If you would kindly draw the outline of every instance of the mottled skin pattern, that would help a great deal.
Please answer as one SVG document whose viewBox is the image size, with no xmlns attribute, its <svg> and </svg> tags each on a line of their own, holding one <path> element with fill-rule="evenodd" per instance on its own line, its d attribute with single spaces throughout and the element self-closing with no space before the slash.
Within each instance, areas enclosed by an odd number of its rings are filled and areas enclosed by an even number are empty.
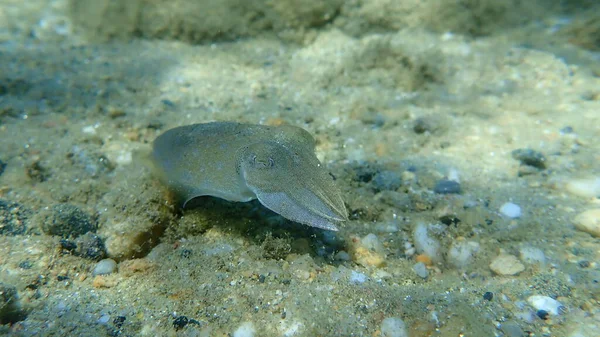
<svg viewBox="0 0 600 337">
<path fill-rule="evenodd" d="M 291 220 L 308 225 L 330 230 L 337 230 L 336 223 L 347 220 L 347 213 L 339 191 L 335 186 L 332 178 L 320 163 L 314 153 L 315 142 L 312 136 L 306 131 L 298 127 L 284 126 L 277 127 L 226 122 L 216 122 L 183 126 L 168 130 L 154 141 L 153 152 L 153 160 L 166 184 L 183 200 L 183 205 L 193 198 L 200 196 L 213 196 L 232 201 L 244 202 L 257 199 L 266 207 Z"/>
</svg>

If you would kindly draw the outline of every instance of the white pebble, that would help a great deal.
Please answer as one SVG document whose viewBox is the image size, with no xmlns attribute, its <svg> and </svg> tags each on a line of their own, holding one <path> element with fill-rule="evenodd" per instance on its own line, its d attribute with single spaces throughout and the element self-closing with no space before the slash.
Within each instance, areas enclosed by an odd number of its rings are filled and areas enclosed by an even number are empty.
<svg viewBox="0 0 600 337">
<path fill-rule="evenodd" d="M 97 263 L 93 271 L 93 276 L 100 275 L 105 275 L 113 273 L 116 269 L 117 268 L 117 264 L 114 260 L 110 259 L 103 259 Z"/>
<path fill-rule="evenodd" d="M 520 218 L 521 216 L 521 208 L 519 205 L 509 202 L 507 202 L 501 206 L 499 210 L 501 214 L 509 218 Z"/>
<path fill-rule="evenodd" d="M 574 224 L 577 229 L 588 233 L 596 237 L 600 237 L 600 209 L 592 209 L 583 212 L 576 216 L 574 220 Z"/>
<path fill-rule="evenodd" d="M 499 275 L 516 275 L 525 270 L 525 267 L 515 256 L 507 254 L 501 254 L 492 260 L 491 264 L 489 266 L 491 270 L 495 273 Z"/>
<path fill-rule="evenodd" d="M 534 295 L 527 298 L 528 303 L 537 310 L 543 310 L 553 315 L 559 315 L 564 307 L 561 303 L 556 300 L 551 298 L 552 297 L 538 295 Z"/>
<path fill-rule="evenodd" d="M 360 239 L 362 240 L 361 241 L 361 245 L 365 248 L 371 251 L 373 251 L 380 254 L 384 254 L 385 253 L 385 249 L 383 245 L 375 234 L 371 233 Z"/>
<path fill-rule="evenodd" d="M 107 324 L 110 320 L 110 315 L 106 314 L 102 315 L 97 321 L 98 324 Z"/>
<path fill-rule="evenodd" d="M 408 333 L 406 328 L 406 324 L 399 318 L 395 317 L 388 317 L 383 320 L 381 324 L 381 337 L 408 337 Z"/>
<path fill-rule="evenodd" d="M 368 278 L 365 274 L 352 270 L 351 272 L 349 281 L 354 284 L 358 284 L 366 282 Z"/>
<path fill-rule="evenodd" d="M 414 265 L 413 264 L 413 269 L 417 275 L 418 276 L 424 279 L 425 279 L 428 277 L 429 273 L 425 264 L 421 262 L 419 262 Z"/>
<path fill-rule="evenodd" d="M 480 247 L 479 243 L 471 241 L 466 241 L 458 240 L 453 242 L 448 252 L 447 257 L 448 262 L 455 267 L 459 269 L 465 268 L 470 264 L 473 259 L 473 256 L 478 252 Z"/>
<path fill-rule="evenodd" d="M 600 197 L 600 176 L 595 178 L 579 179 L 575 179 L 568 181 L 565 185 L 566 191 L 574 195 L 586 198 Z"/>
<path fill-rule="evenodd" d="M 244 322 L 237 328 L 233 334 L 233 337 L 253 337 L 255 333 L 255 329 L 253 323 L 251 322 Z"/>
<path fill-rule="evenodd" d="M 423 223 L 419 223 L 415 228 L 413 232 L 413 239 L 415 247 L 418 253 L 422 253 L 428 255 L 435 263 L 441 259 L 440 254 L 440 243 L 436 239 L 429 236 L 429 226 Z"/>
<path fill-rule="evenodd" d="M 535 264 L 544 265 L 546 261 L 546 258 L 544 253 L 541 249 L 529 246 L 525 246 L 520 248 L 519 252 L 521 261 L 522 261 L 528 264 Z"/>
</svg>

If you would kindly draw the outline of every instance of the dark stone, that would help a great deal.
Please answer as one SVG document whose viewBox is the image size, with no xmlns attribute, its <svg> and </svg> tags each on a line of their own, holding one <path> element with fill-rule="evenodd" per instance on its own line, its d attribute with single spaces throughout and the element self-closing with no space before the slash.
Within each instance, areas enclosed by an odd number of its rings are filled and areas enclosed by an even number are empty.
<svg viewBox="0 0 600 337">
<path fill-rule="evenodd" d="M 189 259 L 191 257 L 192 253 L 193 252 L 189 249 L 183 249 L 180 254 L 181 257 L 184 258 Z"/>
<path fill-rule="evenodd" d="M 28 177 L 32 180 L 36 182 L 43 182 L 47 180 L 50 176 L 50 175 L 47 169 L 41 164 L 39 160 L 35 160 L 28 165 L 26 167 L 26 173 Z"/>
<path fill-rule="evenodd" d="M 74 255 L 91 260 L 98 261 L 106 257 L 107 253 L 103 240 L 97 235 L 93 233 L 89 232 L 79 237 L 75 240 L 76 247 L 77 248 L 73 251 Z"/>
<path fill-rule="evenodd" d="M 20 321 L 24 320 L 26 316 L 25 312 L 22 310 L 17 291 L 15 287 L 4 283 L 0 283 L 0 324 L 11 324 Z"/>
<path fill-rule="evenodd" d="M 486 292 L 483 294 L 483 298 L 488 301 L 491 301 L 493 298 L 493 293 L 491 292 Z"/>
<path fill-rule="evenodd" d="M 77 248 L 77 244 L 75 242 L 65 239 L 61 239 L 59 243 L 62 249 L 63 249 L 69 252 L 73 251 Z"/>
<path fill-rule="evenodd" d="M 62 275 L 58 275 L 57 277 L 57 281 L 62 281 L 69 280 L 69 277 L 67 276 Z"/>
<path fill-rule="evenodd" d="M 413 131 L 418 134 L 420 134 L 433 131 L 435 128 L 433 124 L 431 122 L 429 118 L 428 118 L 421 117 L 416 119 L 413 125 Z"/>
<path fill-rule="evenodd" d="M 590 262 L 586 260 L 581 260 L 583 261 L 579 261 L 578 266 L 582 268 L 587 268 L 591 266 Z"/>
<path fill-rule="evenodd" d="M 445 215 L 439 218 L 439 220 L 444 224 L 448 226 L 453 225 L 458 225 L 461 221 L 460 219 L 452 215 Z"/>
<path fill-rule="evenodd" d="M 517 149 L 511 152 L 513 158 L 520 161 L 522 165 L 526 165 L 534 167 L 542 170 L 546 168 L 546 160 L 545 156 L 541 153 L 537 151 L 530 149 Z"/>
<path fill-rule="evenodd" d="M 66 203 L 64 204 L 59 204 L 52 207 L 52 213 L 44 224 L 43 228 L 46 233 L 53 235 L 60 236 L 64 238 L 77 237 L 88 232 L 95 232 L 96 226 L 89 215 L 78 207 L 71 204 Z"/>
<path fill-rule="evenodd" d="M 569 134 L 573 133 L 574 129 L 570 126 L 566 126 L 562 128 L 561 127 L 560 132 L 562 134 Z"/>
<path fill-rule="evenodd" d="M 1 160 L 0 161 L 0 177 L 3 174 L 7 165 L 6 163 Z"/>
<path fill-rule="evenodd" d="M 373 187 L 376 192 L 387 190 L 391 190 L 392 191 L 396 190 L 401 186 L 402 182 L 400 175 L 396 172 L 387 170 L 375 174 L 371 182 Z"/>
<path fill-rule="evenodd" d="M 185 316 L 178 316 L 178 317 L 174 319 L 173 324 L 174 328 L 177 330 L 183 329 L 189 322 L 189 319 Z"/>
<path fill-rule="evenodd" d="M 27 270 L 32 268 L 33 267 L 33 263 L 31 261 L 27 260 L 20 262 L 18 265 L 19 268 Z"/>
<path fill-rule="evenodd" d="M 113 324 L 119 329 L 121 328 L 124 323 L 126 319 L 126 317 L 124 316 L 118 316 L 113 320 Z"/>
<path fill-rule="evenodd" d="M 455 181 L 443 179 L 437 182 L 434 188 L 434 192 L 436 193 L 443 194 L 457 194 L 461 192 L 461 187 L 459 183 Z"/>
<path fill-rule="evenodd" d="M 538 310 L 536 313 L 538 317 L 542 319 L 543 320 L 547 320 L 549 317 L 549 313 L 547 311 L 543 310 Z"/>
<path fill-rule="evenodd" d="M 266 276 L 264 274 L 260 274 L 259 277 L 259 281 L 260 283 L 264 283 L 266 279 Z"/>
<path fill-rule="evenodd" d="M 18 203 L 13 203 L 0 199 L 0 235 L 20 235 L 26 233 L 29 219 L 31 212 Z"/>
</svg>

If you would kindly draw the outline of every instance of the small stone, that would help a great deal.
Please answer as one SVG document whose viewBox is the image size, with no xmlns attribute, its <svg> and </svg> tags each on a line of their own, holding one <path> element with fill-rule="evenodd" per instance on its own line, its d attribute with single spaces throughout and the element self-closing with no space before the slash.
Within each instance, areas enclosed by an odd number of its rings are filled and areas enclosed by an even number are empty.
<svg viewBox="0 0 600 337">
<path fill-rule="evenodd" d="M 93 233 L 89 232 L 77 238 L 75 241 L 76 248 L 73 250 L 73 254 L 80 257 L 92 260 L 100 260 L 106 256 L 106 251 L 103 240 L 99 236 Z"/>
<path fill-rule="evenodd" d="M 4 161 L 0 160 L 0 177 L 3 174 L 7 165 Z"/>
<path fill-rule="evenodd" d="M 493 298 L 493 293 L 488 291 L 483 294 L 483 299 L 488 300 L 486 301 L 491 301 Z"/>
<path fill-rule="evenodd" d="M 567 181 L 564 187 L 566 191 L 574 195 L 581 197 L 587 198 L 591 198 L 600 197 L 600 177 L 591 177 L 593 178 L 579 179 L 574 179 Z"/>
<path fill-rule="evenodd" d="M 381 332 L 381 337 L 408 337 L 407 327 L 403 320 L 397 317 L 387 317 L 382 321 L 380 330 Z"/>
<path fill-rule="evenodd" d="M 549 317 L 549 313 L 547 311 L 543 310 L 538 310 L 536 313 L 536 315 L 540 318 L 544 320 L 547 320 Z"/>
<path fill-rule="evenodd" d="M 233 337 L 253 337 L 256 331 L 256 330 L 252 322 L 244 322 L 237 328 L 233 334 Z"/>
<path fill-rule="evenodd" d="M 559 315 L 563 311 L 564 307 L 560 302 L 548 296 L 536 295 L 528 297 L 527 302 L 534 308 L 539 311 L 543 310 L 552 315 Z"/>
<path fill-rule="evenodd" d="M 350 274 L 349 281 L 350 283 L 355 284 L 360 284 L 366 282 L 368 279 L 367 275 L 364 274 L 356 271 L 352 270 Z"/>
<path fill-rule="evenodd" d="M 25 319 L 26 315 L 21 306 L 16 287 L 4 283 L 0 283 L 0 324 L 8 324 L 17 322 Z"/>
<path fill-rule="evenodd" d="M 117 264 L 114 260 L 110 259 L 103 259 L 97 263 L 93 271 L 93 275 L 95 276 L 100 275 L 107 275 L 112 273 L 116 270 L 117 266 Z"/>
<path fill-rule="evenodd" d="M 184 328 L 189 322 L 189 319 L 185 316 L 179 316 L 173 320 L 173 325 L 176 331 Z"/>
<path fill-rule="evenodd" d="M 507 217 L 512 219 L 516 218 L 520 218 L 522 213 L 521 212 L 521 208 L 519 205 L 509 202 L 507 202 L 501 206 L 499 210 L 501 214 Z"/>
<path fill-rule="evenodd" d="M 452 243 L 447 255 L 447 259 L 448 263 L 459 269 L 463 269 L 467 267 L 472 262 L 474 255 L 478 252 L 480 247 L 479 243 L 472 241 L 457 240 Z"/>
<path fill-rule="evenodd" d="M 590 234 L 595 237 L 600 237 L 600 209 L 592 209 L 583 212 L 576 216 L 573 221 L 576 229 L 586 232 Z"/>
<path fill-rule="evenodd" d="M 425 264 L 421 262 L 420 262 L 413 265 L 413 269 L 417 275 L 418 276 L 421 278 L 425 279 L 428 277 L 429 273 L 429 272 Z"/>
<path fill-rule="evenodd" d="M 440 248 L 441 246 L 438 240 L 431 236 L 430 235 L 430 226 L 423 223 L 419 223 L 413 231 L 413 239 L 415 248 L 418 253 L 428 255 L 433 262 L 437 262 L 441 260 Z"/>
<path fill-rule="evenodd" d="M 507 254 L 501 254 L 492 260 L 491 264 L 489 266 L 491 270 L 495 273 L 499 275 L 508 276 L 516 275 L 520 273 L 525 270 L 525 267 L 515 256 Z"/>
<path fill-rule="evenodd" d="M 437 182 L 434 187 L 434 192 L 440 194 L 459 194 L 461 191 L 461 187 L 460 183 L 456 182 L 457 181 L 443 179 Z"/>
<path fill-rule="evenodd" d="M 71 237 L 77 237 L 86 233 L 95 231 L 96 227 L 90 216 L 78 207 L 74 205 L 65 203 L 66 204 L 59 204 L 52 207 L 52 213 L 44 223 L 43 228 L 46 233 L 66 238 Z"/>
<path fill-rule="evenodd" d="M 544 265 L 546 261 L 546 258 L 544 253 L 541 249 L 533 247 L 526 246 L 520 248 L 519 252 L 520 256 L 520 260 L 528 264 L 535 264 Z"/>
<path fill-rule="evenodd" d="M 385 262 L 385 249 L 375 234 L 371 233 L 362 238 L 354 237 L 351 238 L 350 252 L 353 260 L 357 263 L 365 267 L 381 267 Z"/>
<path fill-rule="evenodd" d="M 521 164 L 524 165 L 532 166 L 539 169 L 546 169 L 546 160 L 545 156 L 541 153 L 537 151 L 530 149 L 517 149 L 511 152 L 513 158 L 520 161 Z"/>
<path fill-rule="evenodd" d="M 21 205 L 17 203 L 13 203 L 0 199 L 0 235 L 19 235 L 24 234 L 27 230 L 31 213 L 31 212 Z"/>
<path fill-rule="evenodd" d="M 385 170 L 387 171 L 382 171 L 376 174 L 371 182 L 374 190 L 377 192 L 387 190 L 394 191 L 398 189 L 402 185 L 402 181 L 400 176 L 397 172 L 393 171 Z"/>
</svg>

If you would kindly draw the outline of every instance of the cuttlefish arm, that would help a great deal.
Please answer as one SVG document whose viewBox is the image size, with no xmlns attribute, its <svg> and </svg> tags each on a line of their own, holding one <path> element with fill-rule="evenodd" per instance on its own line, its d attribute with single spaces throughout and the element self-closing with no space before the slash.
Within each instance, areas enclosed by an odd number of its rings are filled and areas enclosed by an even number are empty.
<svg viewBox="0 0 600 337">
<path fill-rule="evenodd" d="M 253 191 L 261 204 L 288 219 L 311 226 L 334 231 L 338 230 L 336 224 L 347 220 L 347 212 L 339 191 L 334 184 L 333 179 L 322 166 L 314 154 L 312 148 L 289 147 L 284 144 L 271 141 L 262 141 L 244 147 L 238 151 L 239 160 L 238 171 L 245 181 L 247 187 Z"/>
</svg>

